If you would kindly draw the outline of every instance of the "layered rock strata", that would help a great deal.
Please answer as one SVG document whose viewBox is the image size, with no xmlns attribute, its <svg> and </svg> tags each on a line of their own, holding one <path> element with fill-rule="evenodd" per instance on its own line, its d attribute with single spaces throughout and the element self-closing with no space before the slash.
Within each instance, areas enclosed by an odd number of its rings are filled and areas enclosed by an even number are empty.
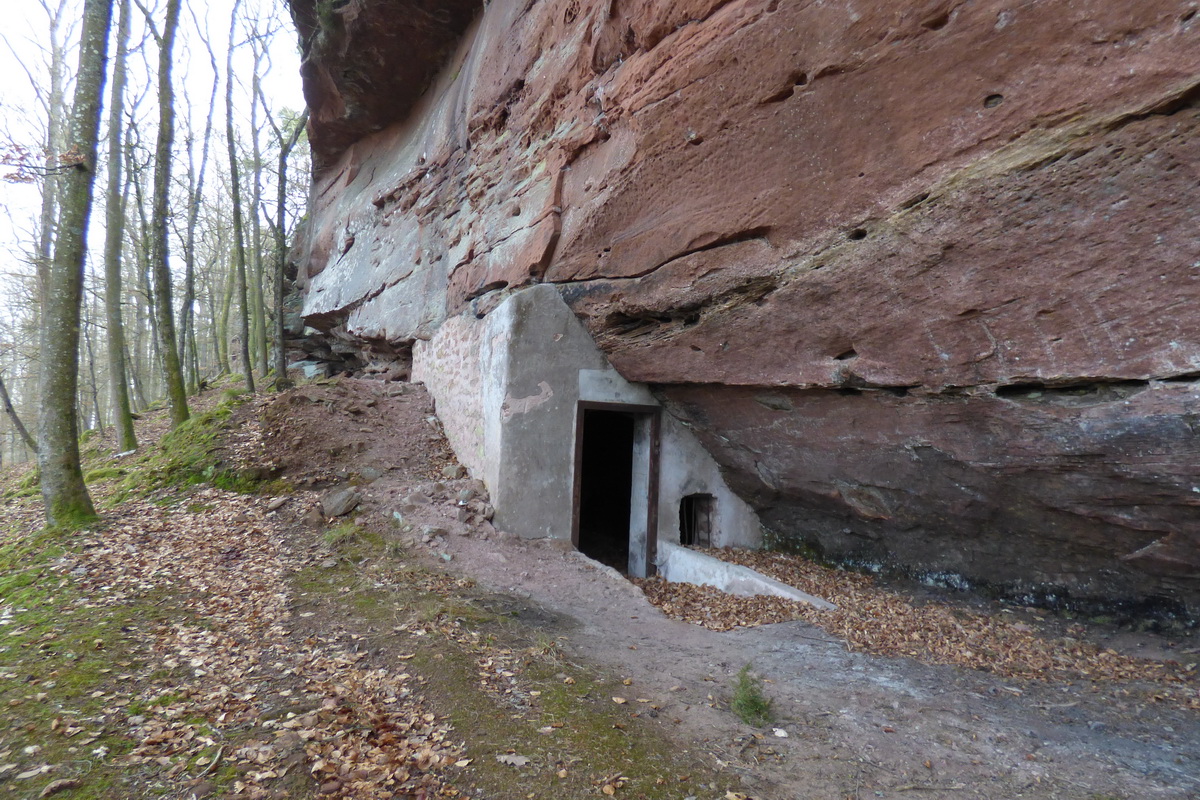
<svg viewBox="0 0 1200 800">
<path fill-rule="evenodd" d="M 1200 251 L 1196 217 L 1200 163 L 1200 23 L 1193 0 L 1027 3 L 1008 0 L 880 0 L 872 3 L 760 0 L 494 0 L 486 5 L 408 0 L 291 1 L 308 49 L 304 71 L 319 169 L 302 267 L 306 321 L 363 347 L 395 353 L 455 316 L 484 316 L 509 294 L 537 283 L 554 283 L 623 377 L 650 385 L 672 413 L 693 428 L 781 544 L 809 546 L 830 557 L 951 574 L 1013 590 L 1196 606 L 1200 598 Z"/>
</svg>

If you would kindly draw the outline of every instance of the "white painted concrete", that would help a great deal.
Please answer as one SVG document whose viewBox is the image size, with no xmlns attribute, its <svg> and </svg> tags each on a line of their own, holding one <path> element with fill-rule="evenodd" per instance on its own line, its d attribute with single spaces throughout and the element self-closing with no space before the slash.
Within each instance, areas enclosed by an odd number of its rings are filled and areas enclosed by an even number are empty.
<svg viewBox="0 0 1200 800">
<path fill-rule="evenodd" d="M 661 458 L 659 480 L 659 541 L 679 541 L 679 505 L 683 497 L 693 494 L 712 494 L 715 499 L 712 546 L 731 546 L 758 548 L 762 542 L 761 524 L 752 509 L 729 489 L 720 473 L 719 465 L 689 430 L 676 419 L 664 414 L 661 433 Z M 579 370 L 579 394 L 581 400 L 642 405 L 660 405 L 645 385 L 629 383 L 607 364 L 601 370 Z"/>
<path fill-rule="evenodd" d="M 727 593 L 739 596 L 777 596 L 805 603 L 821 610 L 831 610 L 837 607 L 827 601 L 775 580 L 744 566 L 729 563 L 671 542 L 659 542 L 657 563 L 660 573 L 666 580 L 703 586 L 711 586 Z"/>
<path fill-rule="evenodd" d="M 413 377 L 429 388 L 452 447 L 472 475 L 484 481 L 491 492 L 498 527 L 527 538 L 569 538 L 571 534 L 576 432 L 580 401 L 659 407 L 648 388 L 624 380 L 613 368 L 552 285 L 540 285 L 513 294 L 481 320 L 468 313 L 445 321 L 429 341 L 419 341 L 414 348 Z M 715 461 L 686 427 L 662 412 L 657 515 L 659 545 L 679 541 L 679 503 L 685 495 L 705 492 L 715 498 L 712 545 L 760 547 L 762 529 L 755 513 L 727 487 Z M 645 489 L 649 466 L 646 430 L 641 433 L 635 455 L 634 514 L 641 517 L 631 528 L 630 575 L 644 575 L 647 570 Z"/>
</svg>

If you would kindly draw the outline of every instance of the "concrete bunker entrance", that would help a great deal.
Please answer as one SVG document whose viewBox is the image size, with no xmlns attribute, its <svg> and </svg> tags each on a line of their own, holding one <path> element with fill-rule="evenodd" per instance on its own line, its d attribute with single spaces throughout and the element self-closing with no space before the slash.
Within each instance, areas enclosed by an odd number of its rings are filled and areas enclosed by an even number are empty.
<svg viewBox="0 0 1200 800">
<path fill-rule="evenodd" d="M 659 445 L 659 410 L 653 407 L 604 403 L 580 403 L 576 420 L 575 478 L 572 525 L 572 537 L 575 547 L 586 555 L 631 576 L 642 577 L 652 574 L 657 534 L 657 481 Z"/>
</svg>

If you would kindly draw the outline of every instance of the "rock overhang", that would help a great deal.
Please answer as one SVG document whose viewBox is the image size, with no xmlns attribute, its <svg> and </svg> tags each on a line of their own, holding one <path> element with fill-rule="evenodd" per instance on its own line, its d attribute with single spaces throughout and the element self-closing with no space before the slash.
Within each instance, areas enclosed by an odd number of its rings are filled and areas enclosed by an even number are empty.
<svg viewBox="0 0 1200 800">
<path fill-rule="evenodd" d="M 780 530 L 839 557 L 891 560 L 1019 584 L 1026 578 L 1094 591 L 1181 598 L 1192 604 L 1200 592 L 1195 572 L 1196 402 L 1188 380 L 1200 370 L 1196 237 L 1190 235 L 1196 144 L 1197 27 L 1179 2 L 1011 8 L 1005 3 L 883 3 L 856 15 L 821 4 L 759 2 L 527 3 L 494 0 L 406 118 L 360 138 L 322 173 L 307 280 L 313 318 L 352 335 L 401 343 L 431 337 L 445 319 L 485 315 L 509 294 L 541 282 L 554 283 L 623 377 L 652 385 L 674 414 L 692 423 L 739 488 Z M 1014 535 L 1038 546 L 1013 548 Z"/>
<path fill-rule="evenodd" d="M 356 140 L 407 118 L 484 4 L 479 0 L 293 0 L 290 4 L 300 40 L 304 94 L 311 113 L 309 129 L 316 172 L 332 165 Z"/>
</svg>

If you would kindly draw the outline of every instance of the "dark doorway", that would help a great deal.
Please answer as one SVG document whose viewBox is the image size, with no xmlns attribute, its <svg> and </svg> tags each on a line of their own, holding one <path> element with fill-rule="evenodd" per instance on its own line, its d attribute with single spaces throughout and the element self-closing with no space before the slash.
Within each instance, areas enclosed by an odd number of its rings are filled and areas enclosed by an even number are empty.
<svg viewBox="0 0 1200 800">
<path fill-rule="evenodd" d="M 715 499 L 711 494 L 693 494 L 681 498 L 679 514 L 680 526 L 680 543 L 686 546 L 711 547 L 712 541 L 712 522 Z"/>
<path fill-rule="evenodd" d="M 635 431 L 635 414 L 593 409 L 582 409 L 582 444 L 579 464 L 578 549 L 589 557 L 615 568 L 623 573 L 628 570 Z"/>
</svg>

